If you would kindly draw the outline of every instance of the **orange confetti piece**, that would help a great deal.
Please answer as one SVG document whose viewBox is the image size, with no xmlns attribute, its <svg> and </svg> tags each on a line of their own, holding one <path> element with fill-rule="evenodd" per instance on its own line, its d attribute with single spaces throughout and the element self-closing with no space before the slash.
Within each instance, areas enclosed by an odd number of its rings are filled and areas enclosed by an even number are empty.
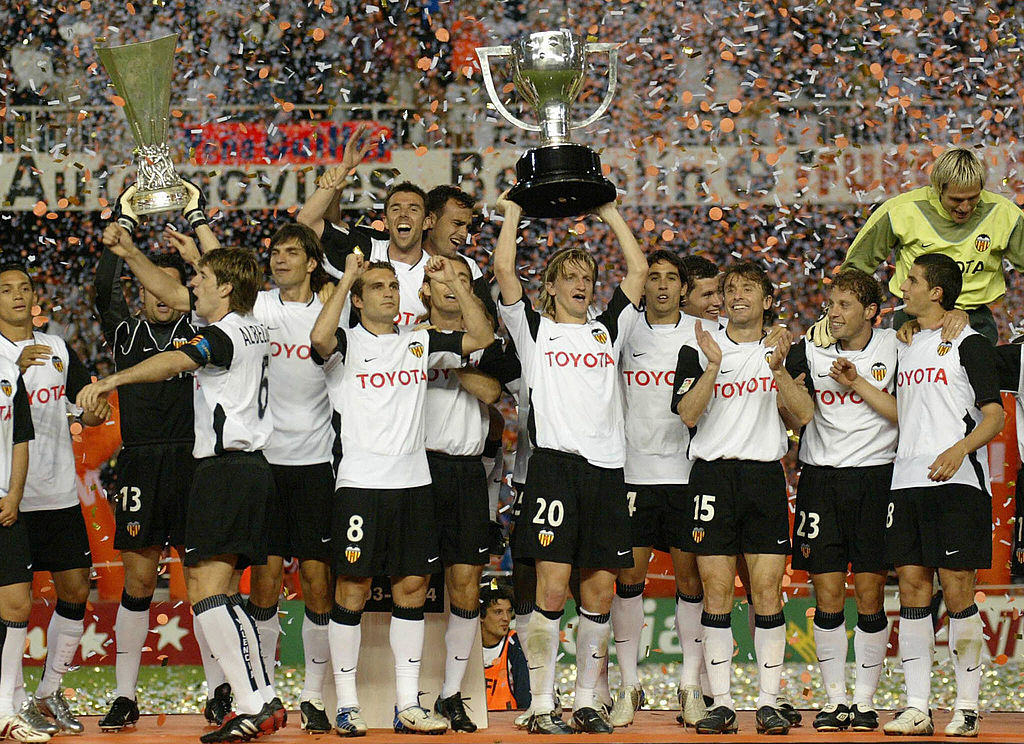
<svg viewBox="0 0 1024 744">
<path fill-rule="evenodd" d="M 57 205 L 59 209 L 64 209 L 68 207 L 69 203 L 68 199 L 64 198 L 60 198 Z"/>
<path fill-rule="evenodd" d="M 371 223 L 371 228 L 378 231 L 384 231 L 385 229 L 384 222 L 378 218 Z"/>
<path fill-rule="evenodd" d="M 737 99 L 731 99 L 728 104 L 728 110 L 733 113 L 739 113 L 742 108 L 742 103 Z"/>
<path fill-rule="evenodd" d="M 109 207 L 101 212 L 101 220 L 107 220 L 112 216 L 112 211 Z"/>
<path fill-rule="evenodd" d="M 444 28 L 439 28 L 435 33 L 435 37 L 439 42 L 443 43 L 447 43 L 450 39 L 450 34 L 448 30 Z"/>
<path fill-rule="evenodd" d="M 824 50 L 821 44 L 817 43 L 813 43 L 810 48 L 811 53 L 817 55 L 821 54 Z"/>
<path fill-rule="evenodd" d="M 83 430 L 82 424 L 78 422 L 74 422 L 70 427 L 70 432 L 74 435 L 80 435 Z"/>
<path fill-rule="evenodd" d="M 73 700 L 77 697 L 77 692 L 74 688 L 65 688 L 64 693 L 65 698 L 69 700 Z M 83 6 L 89 3 L 82 3 Z"/>
<path fill-rule="evenodd" d="M 162 626 L 167 624 L 169 620 L 168 616 L 164 613 L 157 614 L 156 620 L 157 624 Z"/>
<path fill-rule="evenodd" d="M 125 105 L 125 100 L 121 97 L 117 95 L 113 95 L 111 98 L 111 101 L 115 106 L 122 107 Z"/>
<path fill-rule="evenodd" d="M 669 229 L 665 229 L 661 234 L 661 239 L 666 242 L 672 241 L 675 236 L 675 232 Z"/>
<path fill-rule="evenodd" d="M 422 145 L 416 147 L 415 152 L 416 156 L 421 157 L 427 153 L 427 147 Z"/>
<path fill-rule="evenodd" d="M 645 177 L 652 178 L 657 176 L 659 172 L 658 166 L 654 165 L 648 165 L 645 169 Z"/>
<path fill-rule="evenodd" d="M 946 10 L 942 16 L 942 20 L 946 23 L 953 23 L 956 19 L 955 13 L 951 10 Z"/>
<path fill-rule="evenodd" d="M 869 70 L 873 77 L 880 80 L 883 76 L 883 69 L 880 63 L 875 62 L 870 65 Z"/>
<path fill-rule="evenodd" d="M 283 21 L 278 24 L 280 30 L 285 31 L 283 30 L 288 30 L 291 26 L 290 22 L 284 21 Z"/>
<path fill-rule="evenodd" d="M 269 73 L 269 67 L 263 67 L 259 70 L 258 75 L 259 79 L 264 79 L 268 77 Z"/>
<path fill-rule="evenodd" d="M 284 112 L 289 112 L 293 111 L 295 107 L 293 103 L 289 102 L 282 102 L 281 106 Z"/>
<path fill-rule="evenodd" d="M 735 125 L 735 121 L 731 118 L 727 117 L 722 119 L 720 123 L 720 127 L 723 133 L 728 133 L 734 131 Z"/>
<path fill-rule="evenodd" d="M 319 28 L 315 28 L 312 32 L 312 36 L 314 40 L 318 42 L 323 40 L 325 37 L 325 33 L 323 29 Z"/>
<path fill-rule="evenodd" d="M 723 60 L 727 61 L 731 61 L 735 60 L 735 55 L 729 50 L 723 50 L 720 55 Z"/>
<path fill-rule="evenodd" d="M 655 220 L 648 218 L 644 220 L 642 227 L 645 232 L 650 232 L 654 230 L 656 225 Z"/>
<path fill-rule="evenodd" d="M 1008 655 L 1004 653 L 1000 654 L 993 659 L 993 662 L 998 665 L 1003 665 L 1007 663 L 1008 659 Z"/>
<path fill-rule="evenodd" d="M 815 607 L 808 607 L 805 612 L 805 616 L 809 618 L 813 618 L 816 612 L 816 611 Z"/>
<path fill-rule="evenodd" d="M 163 726 L 167 719 L 167 714 L 162 713 L 157 716 L 157 726 Z"/>
<path fill-rule="evenodd" d="M 134 15 L 136 14 L 136 10 L 133 4 L 129 2 L 129 3 L 126 4 L 126 8 L 129 14 L 130 15 Z"/>
<path fill-rule="evenodd" d="M 975 595 L 975 603 L 978 604 L 984 603 L 987 597 L 984 591 L 977 591 Z"/>
<path fill-rule="evenodd" d="M 801 675 L 801 681 L 805 684 L 809 684 L 812 678 L 810 672 L 804 671 Z"/>
<path fill-rule="evenodd" d="M 684 91 L 682 94 L 681 99 L 684 104 L 688 104 L 692 102 L 693 98 L 692 92 L 688 91 Z"/>
<path fill-rule="evenodd" d="M 426 57 L 421 57 L 417 62 L 416 67 L 422 71 L 426 71 L 430 69 L 431 64 L 431 60 Z"/>
<path fill-rule="evenodd" d="M 715 206 L 710 209 L 708 215 L 710 219 L 714 221 L 718 221 L 722 219 L 723 215 L 723 210 L 719 207 Z M 736 585 L 739 586 L 739 584 Z"/>
<path fill-rule="evenodd" d="M 33 213 L 37 216 L 42 216 L 46 213 L 47 209 L 47 204 L 43 201 L 38 201 L 33 208 Z"/>
</svg>

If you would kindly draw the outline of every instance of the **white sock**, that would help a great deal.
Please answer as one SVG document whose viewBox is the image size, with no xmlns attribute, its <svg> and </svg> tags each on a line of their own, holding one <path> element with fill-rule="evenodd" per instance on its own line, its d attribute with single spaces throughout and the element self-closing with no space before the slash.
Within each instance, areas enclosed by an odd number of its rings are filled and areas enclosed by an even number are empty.
<svg viewBox="0 0 1024 744">
<path fill-rule="evenodd" d="M 441 694 L 441 698 L 448 698 L 460 692 L 470 655 L 477 637 L 480 622 L 478 608 L 470 611 L 451 605 L 445 636 L 446 655 L 444 680 Z"/>
<path fill-rule="evenodd" d="M 419 679 L 425 632 L 425 622 L 423 618 L 423 608 L 408 608 L 395 605 L 392 612 L 389 635 L 395 666 L 396 690 L 396 702 L 399 712 L 419 704 Z"/>
<path fill-rule="evenodd" d="M 239 632 L 245 637 L 245 646 L 249 651 L 245 658 L 251 669 L 252 678 L 256 680 L 258 687 L 258 691 L 264 703 L 270 702 L 276 695 L 273 688 L 272 678 L 264 664 L 259 632 L 253 619 L 246 610 L 239 594 L 231 598 L 231 610 Z"/>
<path fill-rule="evenodd" d="M 554 690 L 555 664 L 559 640 L 561 611 L 553 619 L 538 609 L 532 615 L 527 638 L 527 656 L 530 668 L 530 683 L 532 702 L 531 707 L 536 712 L 546 712 L 554 710 Z"/>
<path fill-rule="evenodd" d="M 934 632 L 930 607 L 901 607 L 901 613 L 898 637 L 900 654 L 904 672 L 907 695 L 907 706 L 916 708 L 924 712 L 929 711 L 930 691 L 930 677 L 934 648 Z"/>
<path fill-rule="evenodd" d="M 28 695 L 24 685 L 23 672 L 23 667 L 20 663 L 17 668 L 17 674 L 15 682 L 13 698 L 13 703 L 15 710 L 19 710 L 28 699 Z"/>
<path fill-rule="evenodd" d="M 212 697 L 216 688 L 226 681 L 223 671 L 212 652 L 201 625 L 193 619 L 193 631 L 200 653 L 208 690 L 208 697 Z"/>
<path fill-rule="evenodd" d="M 135 700 L 137 695 L 137 686 L 142 652 L 149 630 L 149 608 L 153 597 L 132 597 L 124 591 L 118 608 L 114 628 L 116 647 L 115 672 L 116 682 L 115 695 Z"/>
<path fill-rule="evenodd" d="M 608 652 L 608 643 L 610 631 L 609 614 L 595 615 L 581 608 L 579 615 L 579 625 L 577 635 L 577 670 L 574 709 L 579 710 L 583 708 L 597 708 L 595 691 L 601 668 L 605 663 Z"/>
<path fill-rule="evenodd" d="M 599 666 L 598 675 L 594 690 L 595 699 L 598 705 L 602 706 L 606 704 L 613 705 L 614 701 L 611 696 L 609 681 L 609 660 L 610 654 L 606 653 L 602 662 Z"/>
<path fill-rule="evenodd" d="M 260 692 L 261 681 L 256 679 L 252 659 L 258 659 L 258 649 L 249 646 L 248 641 L 233 613 L 226 595 L 221 594 L 208 597 L 194 605 L 195 623 L 201 625 L 212 654 L 218 663 L 231 687 L 237 713 L 258 714 L 265 702 Z"/>
<path fill-rule="evenodd" d="M 248 601 L 245 607 L 245 611 L 252 620 L 258 634 L 261 658 L 267 676 L 268 682 L 272 687 L 274 682 L 279 638 L 281 634 L 281 628 L 277 603 L 271 607 L 261 607 Z"/>
<path fill-rule="evenodd" d="M 729 614 L 715 615 L 703 611 L 702 616 L 702 644 L 708 678 L 708 691 L 714 699 L 713 707 L 725 706 L 735 711 L 735 706 L 731 694 L 731 675 L 733 651 L 733 638 Z"/>
<path fill-rule="evenodd" d="M 637 667 L 640 650 L 640 643 L 644 620 L 643 595 L 644 584 L 632 585 L 621 585 L 617 583 L 611 606 L 611 620 L 622 687 L 637 686 L 639 682 Z"/>
<path fill-rule="evenodd" d="M 780 691 L 786 642 L 785 637 L 785 621 L 782 611 L 773 615 L 764 616 L 756 615 L 756 630 L 754 636 L 755 653 L 759 670 L 759 695 L 757 703 L 758 708 L 766 705 L 776 707 Z"/>
<path fill-rule="evenodd" d="M 848 701 L 845 677 L 845 664 L 848 652 L 848 642 L 844 612 L 828 613 L 816 609 L 813 626 L 816 653 L 823 684 L 829 703 L 847 705 Z"/>
<path fill-rule="evenodd" d="M 337 707 L 339 711 L 343 708 L 359 707 L 356 685 L 356 671 L 359 657 L 361 641 L 361 612 L 353 612 L 336 605 L 332 611 L 328 633 L 331 659 L 337 697 Z"/>
<path fill-rule="evenodd" d="M 524 612 L 516 611 L 515 624 L 515 629 L 525 656 L 529 660 L 527 642 L 529 626 L 533 616 L 534 612 L 532 610 Z"/>
<path fill-rule="evenodd" d="M 981 654 L 983 642 L 983 625 L 975 603 L 959 613 L 949 613 L 949 642 L 955 670 L 957 693 L 954 710 L 962 709 L 977 711 L 981 678 Z"/>
<path fill-rule="evenodd" d="M 47 652 L 44 672 L 36 691 L 36 697 L 43 698 L 52 694 L 60 688 L 63 676 L 71 667 L 83 633 L 85 604 L 72 604 L 58 600 L 56 609 L 52 615 L 47 630 Z"/>
<path fill-rule="evenodd" d="M 854 646 L 856 666 L 856 676 L 854 698 L 854 704 L 861 708 L 874 708 L 873 700 L 884 665 L 888 641 L 888 622 L 883 610 L 871 615 L 859 615 L 854 637 Z"/>
<path fill-rule="evenodd" d="M 682 651 L 682 663 L 680 669 L 680 687 L 699 685 L 703 659 L 701 615 L 703 608 L 703 597 L 677 594 L 675 608 L 675 620 L 677 634 Z"/>
<path fill-rule="evenodd" d="M 27 622 L 19 622 L 0 620 L 0 716 L 11 715 L 15 713 L 17 709 L 14 704 L 15 691 L 23 661 L 27 631 Z"/>
<path fill-rule="evenodd" d="M 329 666 L 331 654 L 329 636 L 330 613 L 312 613 L 306 608 L 301 631 L 304 651 L 304 666 L 305 672 L 304 685 L 300 695 L 300 702 L 315 699 L 322 700 L 324 681 Z"/>
</svg>

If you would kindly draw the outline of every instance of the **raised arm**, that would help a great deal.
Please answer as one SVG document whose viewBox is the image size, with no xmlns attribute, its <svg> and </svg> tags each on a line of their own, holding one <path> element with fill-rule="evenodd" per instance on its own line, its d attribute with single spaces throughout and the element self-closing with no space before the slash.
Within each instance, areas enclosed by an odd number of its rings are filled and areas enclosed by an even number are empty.
<svg viewBox="0 0 1024 744">
<path fill-rule="evenodd" d="M 95 305 L 102 332 L 108 344 L 113 344 L 115 331 L 119 324 L 128 318 L 130 313 L 119 278 L 122 272 L 123 262 L 121 258 L 105 247 L 97 265 L 95 277 Z"/>
<path fill-rule="evenodd" d="M 504 217 L 495 249 L 492 256 L 494 273 L 499 289 L 502 304 L 509 305 L 516 303 L 522 297 L 523 291 L 515 266 L 516 260 L 516 241 L 518 234 L 518 224 L 522 214 L 522 207 L 508 199 L 507 191 L 498 198 L 494 209 Z"/>
<path fill-rule="evenodd" d="M 374 139 L 366 135 L 370 125 L 364 121 L 354 129 L 344 149 L 342 162 L 326 171 L 317 181 L 317 189 L 296 215 L 296 221 L 311 228 L 319 238 L 323 236 L 325 215 L 350 176 L 369 151 L 377 144 Z"/>
<path fill-rule="evenodd" d="M 155 355 L 146 359 L 138 364 L 85 386 L 76 395 L 76 404 L 87 411 L 95 410 L 101 403 L 100 399 L 121 385 L 150 382 L 157 382 L 169 379 L 181 373 L 198 369 L 200 365 L 185 353 L 178 350 L 170 350 Z"/>
<path fill-rule="evenodd" d="M 619 212 L 614 202 L 609 202 L 597 208 L 597 215 L 608 225 L 619 244 L 626 264 L 626 274 L 620 283 L 620 287 L 633 304 L 639 306 L 642 298 L 648 270 L 648 264 L 641 248 L 629 227 Z"/>
<path fill-rule="evenodd" d="M 337 349 L 337 341 L 336 332 L 339 326 L 341 314 L 350 290 L 357 278 L 364 272 L 364 257 L 358 253 L 350 253 L 346 259 L 344 274 L 337 287 L 324 304 L 315 322 L 310 334 L 311 344 L 321 358 L 326 360 Z"/>
<path fill-rule="evenodd" d="M 104 231 L 101 243 L 115 254 L 123 258 L 141 284 L 167 305 L 182 312 L 187 312 L 191 309 L 188 289 L 152 263 L 133 242 L 129 233 L 120 224 L 111 223 Z"/>
</svg>

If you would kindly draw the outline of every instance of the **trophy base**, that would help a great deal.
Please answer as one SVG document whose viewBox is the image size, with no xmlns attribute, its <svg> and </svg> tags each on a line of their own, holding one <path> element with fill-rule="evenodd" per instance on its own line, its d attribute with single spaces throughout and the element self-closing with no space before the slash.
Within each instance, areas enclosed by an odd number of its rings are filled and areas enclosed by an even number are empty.
<svg viewBox="0 0 1024 744">
<path fill-rule="evenodd" d="M 138 190 L 131 199 L 132 208 L 139 216 L 171 211 L 181 211 L 189 201 L 189 192 L 182 183 L 177 185 L 169 187 L 149 190 Z"/>
<path fill-rule="evenodd" d="M 616 200 L 616 187 L 603 175 L 599 156 L 588 147 L 574 144 L 564 144 L 531 149 L 516 162 L 517 184 L 509 191 L 509 198 L 521 206 L 526 216 L 545 218 L 571 217 L 587 213 L 600 205 Z"/>
</svg>

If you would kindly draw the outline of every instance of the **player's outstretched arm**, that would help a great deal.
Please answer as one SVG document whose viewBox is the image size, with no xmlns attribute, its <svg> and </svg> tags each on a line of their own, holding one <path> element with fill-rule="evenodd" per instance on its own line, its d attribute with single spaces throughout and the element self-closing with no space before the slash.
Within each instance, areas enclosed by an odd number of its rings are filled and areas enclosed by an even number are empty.
<svg viewBox="0 0 1024 744">
<path fill-rule="evenodd" d="M 368 152 L 377 144 L 375 140 L 367 135 L 370 125 L 364 122 L 359 124 L 352 132 L 344 150 L 342 162 L 326 171 L 317 181 L 317 189 L 296 215 L 296 221 L 311 228 L 319 238 L 323 236 L 325 216 L 357 165 L 362 162 Z"/>
<path fill-rule="evenodd" d="M 626 274 L 620 284 L 620 288 L 633 304 L 639 306 L 641 301 L 648 270 L 648 264 L 640 246 L 628 225 L 623 218 L 617 208 L 615 202 L 609 202 L 597 208 L 596 213 L 611 229 L 619 245 L 626 263 Z"/>
<path fill-rule="evenodd" d="M 157 382 L 169 379 L 181 373 L 197 370 L 201 366 L 181 350 L 170 350 L 154 355 L 133 366 L 85 386 L 79 391 L 75 404 L 87 411 L 101 410 L 107 394 L 122 385 L 150 382 Z"/>
<path fill-rule="evenodd" d="M 774 349 L 769 359 L 768 363 L 773 375 L 778 391 L 778 404 L 792 416 L 801 428 L 811 421 L 814 411 L 814 402 L 807 390 L 806 386 L 796 381 L 785 367 L 785 359 L 792 345 L 792 336 L 790 332 L 784 329 L 779 335 Z"/>
<path fill-rule="evenodd" d="M 871 408 L 894 424 L 898 424 L 897 406 L 895 397 L 885 390 L 877 388 L 859 374 L 855 365 L 847 359 L 840 357 L 833 363 L 829 375 L 832 379 L 848 387 L 859 395 Z"/>
<path fill-rule="evenodd" d="M 684 346 L 680 349 L 675 378 L 677 387 L 674 397 L 683 392 L 681 399 L 676 403 L 675 410 L 687 428 L 694 428 L 710 402 L 722 361 L 721 349 L 710 333 L 703 329 L 701 321 L 697 320 L 695 326 L 695 332 L 698 345 L 708 360 L 702 373 L 688 390 L 683 391 L 680 387 L 697 361 L 696 350 L 689 346 Z"/>
<path fill-rule="evenodd" d="M 889 212 L 889 202 L 885 202 L 874 210 L 851 244 L 841 268 L 856 268 L 871 274 L 888 258 L 899 243 L 899 238 L 894 232 Z"/>
<path fill-rule="evenodd" d="M 504 217 L 495 249 L 492 256 L 494 275 L 499 287 L 501 304 L 511 305 L 519 301 L 523 292 L 515 266 L 516 260 L 516 243 L 519 221 L 522 215 L 522 207 L 509 199 L 507 190 L 498 199 L 495 205 L 495 210 Z"/>
<path fill-rule="evenodd" d="M 103 245 L 122 258 L 145 288 L 169 306 L 182 312 L 187 312 L 191 309 L 188 289 L 174 279 L 167 273 L 156 267 L 134 243 L 129 233 L 120 224 L 112 223 L 105 228 L 102 238 Z"/>
<path fill-rule="evenodd" d="M 346 257 L 344 274 L 340 282 L 325 303 L 316 320 L 310 334 L 311 344 L 322 359 L 327 359 L 337 349 L 337 341 L 336 332 L 339 326 L 342 311 L 350 290 L 357 278 L 362 275 L 364 268 L 364 258 L 362 254 L 353 252 Z"/>
</svg>

